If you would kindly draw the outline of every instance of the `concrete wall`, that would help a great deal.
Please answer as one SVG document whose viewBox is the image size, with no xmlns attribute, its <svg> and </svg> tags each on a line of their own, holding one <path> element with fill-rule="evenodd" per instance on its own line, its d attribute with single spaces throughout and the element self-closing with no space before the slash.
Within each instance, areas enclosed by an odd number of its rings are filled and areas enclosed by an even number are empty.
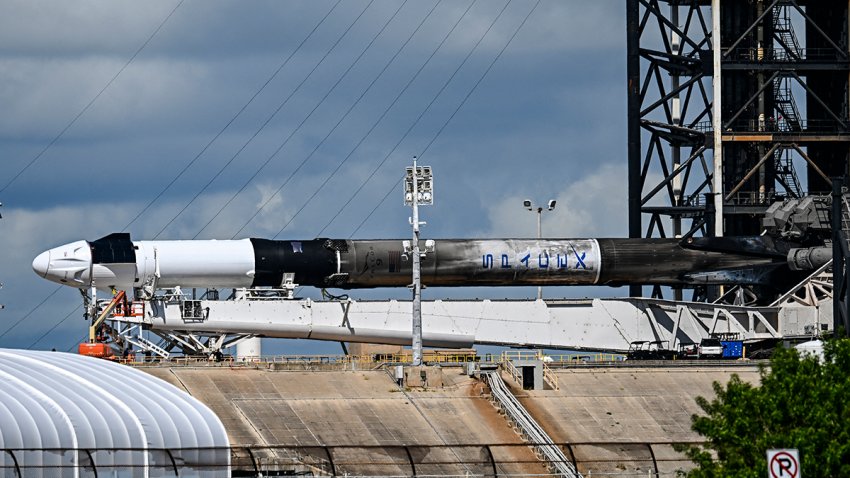
<svg viewBox="0 0 850 478">
<path fill-rule="evenodd" d="M 585 443 L 614 442 L 618 445 L 602 446 L 575 446 L 573 451 L 579 461 L 589 461 L 583 469 L 601 472 L 645 471 L 651 468 L 651 453 L 647 446 L 639 445 L 627 445 L 623 443 L 670 442 L 697 442 L 703 439 L 691 429 L 691 416 L 701 412 L 695 401 L 697 396 L 714 398 L 712 383 L 716 381 L 725 384 L 734 372 L 747 382 L 757 383 L 759 378 L 757 366 L 720 368 L 716 367 L 617 368 L 580 368 L 557 370 L 559 390 L 532 391 L 521 392 L 514 388 L 522 403 L 556 442 Z M 652 452 L 661 462 L 658 467 L 663 471 L 672 471 L 678 468 L 690 468 L 690 464 L 668 446 L 653 446 Z M 617 463 L 589 462 L 591 460 L 607 460 L 615 457 L 631 460 Z"/>
<path fill-rule="evenodd" d="M 336 451 L 336 460 L 371 460 L 384 463 L 393 453 L 379 447 L 396 445 L 425 445 L 506 444 L 521 445 L 523 441 L 489 402 L 483 384 L 462 374 L 460 368 L 443 369 L 442 386 L 419 390 L 400 390 L 385 371 L 275 371 L 261 368 L 195 367 L 161 367 L 143 369 L 180 387 L 210 406 L 224 422 L 233 444 L 378 447 Z M 690 429 L 691 416 L 700 411 L 694 400 L 698 396 L 713 397 L 712 381 L 727 382 L 733 372 L 754 384 L 758 379 L 757 367 L 650 368 L 576 368 L 556 371 L 560 390 L 523 391 L 509 376 L 502 375 L 523 404 L 557 443 L 569 443 L 582 473 L 648 473 L 652 468 L 653 454 L 662 473 L 691 468 L 690 464 L 663 442 L 694 442 L 702 439 Z M 500 465 L 500 473 L 543 473 L 547 472 L 526 446 L 491 446 L 490 451 L 497 461 L 516 463 Z M 414 450 L 416 460 L 449 462 L 490 459 L 479 449 L 444 448 Z M 421 464 L 417 469 L 418 474 L 460 474 L 493 471 L 469 466 Z M 337 470 L 358 474 L 411 474 L 409 466 L 360 465 Z M 320 459 L 302 454 L 292 460 Z M 409 458 L 401 455 L 391 458 L 401 463 Z M 279 453 L 269 457 L 271 461 L 282 459 Z"/>
<path fill-rule="evenodd" d="M 461 368 L 446 368 L 442 374 L 443 387 L 419 391 L 400 391 L 388 374 L 382 371 L 334 371 L 312 372 L 274 371 L 252 368 L 204 367 L 162 367 L 143 369 L 149 373 L 169 381 L 207 404 L 219 415 L 229 432 L 231 442 L 236 445 L 364 446 L 417 445 L 514 444 L 521 446 L 493 448 L 492 452 L 497 461 L 526 463 L 500 465 L 500 473 L 546 473 L 545 469 L 487 399 L 483 385 L 476 380 L 461 374 Z M 489 455 L 480 448 L 447 447 L 429 450 L 415 460 L 452 462 L 462 460 L 466 453 L 471 460 L 489 460 Z M 368 459 L 384 462 L 395 452 L 372 448 L 337 452 L 339 461 Z M 481 472 L 481 467 L 422 464 L 416 468 L 418 474 L 460 474 Z M 350 467 L 341 469 L 351 473 L 410 474 L 409 467 Z M 407 456 L 395 456 L 393 460 L 406 461 Z M 489 467 L 482 471 L 493 473 Z"/>
</svg>

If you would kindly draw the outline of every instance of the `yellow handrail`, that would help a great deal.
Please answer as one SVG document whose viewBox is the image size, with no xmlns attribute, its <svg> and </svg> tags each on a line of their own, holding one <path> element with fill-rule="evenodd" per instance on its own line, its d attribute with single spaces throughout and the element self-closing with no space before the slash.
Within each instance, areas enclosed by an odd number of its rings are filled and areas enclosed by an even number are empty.
<svg viewBox="0 0 850 478">
<path fill-rule="evenodd" d="M 324 364 L 347 365 L 374 365 L 383 363 L 406 364 L 412 363 L 412 355 L 408 353 L 393 353 L 389 354 L 343 355 L 304 354 L 294 355 L 275 355 L 247 357 L 238 360 L 230 355 L 216 360 L 209 356 L 181 356 L 168 359 L 159 359 L 147 360 L 148 363 L 155 362 L 189 364 L 219 362 L 225 364 L 241 364 L 245 363 L 264 364 L 303 364 L 320 365 Z M 544 375 L 547 371 L 553 375 L 552 366 L 585 363 L 612 362 L 624 360 L 622 355 L 609 353 L 573 353 L 558 355 L 544 355 L 538 351 L 507 351 L 499 355 L 486 354 L 480 355 L 471 352 L 459 353 L 448 353 L 441 351 L 430 352 L 426 350 L 423 354 L 423 361 L 430 364 L 479 363 L 490 363 L 494 364 L 525 360 L 542 360 L 544 364 Z M 132 356 L 122 361 L 130 363 L 140 363 Z"/>
<path fill-rule="evenodd" d="M 510 350 L 501 352 L 501 361 L 525 361 L 540 360 L 550 364 L 560 364 L 586 362 L 607 362 L 622 361 L 624 357 L 623 354 L 590 352 L 586 353 L 576 352 L 561 354 L 552 354 L 544 355 L 541 350 Z"/>
<path fill-rule="evenodd" d="M 559 390 L 558 380 L 557 376 L 552 369 L 548 366 L 546 362 L 543 362 L 543 373 L 544 381 L 548 382 L 551 387 L 555 390 Z"/>
</svg>

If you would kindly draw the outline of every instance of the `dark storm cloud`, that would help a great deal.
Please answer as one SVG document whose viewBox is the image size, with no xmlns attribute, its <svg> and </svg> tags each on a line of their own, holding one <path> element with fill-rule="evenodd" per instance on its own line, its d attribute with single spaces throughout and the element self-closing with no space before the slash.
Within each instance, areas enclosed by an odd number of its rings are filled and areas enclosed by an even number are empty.
<svg viewBox="0 0 850 478">
<path fill-rule="evenodd" d="M 407 237 L 407 211 L 401 204 L 398 180 L 412 155 L 421 153 L 437 174 L 437 205 L 424 211 L 429 224 L 423 233 L 435 237 L 466 237 L 472 235 L 526 235 L 534 219 L 513 203 L 527 196 L 539 202 L 555 196 L 568 203 L 543 223 L 553 235 L 626 233 L 620 214 L 611 214 L 625 187 L 625 37 L 622 2 L 543 1 L 483 81 L 471 90 L 535 3 L 529 0 L 513 0 L 490 29 L 506 2 L 477 1 L 392 108 L 387 109 L 470 5 L 470 1 L 444 0 L 383 74 L 377 75 L 436 2 L 409 0 L 355 65 L 354 60 L 401 4 L 399 0 L 344 0 L 238 118 L 129 229 L 135 238 L 151 238 L 170 222 L 161 238 L 228 238 L 247 222 L 239 237 L 275 235 L 288 223 L 280 237 L 314 237 L 330 222 L 322 234 L 348 237 L 390 190 L 390 196 L 358 230 L 357 237 Z M 39 303 L 53 288 L 30 272 L 30 261 L 40 251 L 78 238 L 92 239 L 124 227 L 215 137 L 336 3 L 329 1 L 185 1 L 133 62 L 60 139 L 1 195 L 4 219 L 0 222 L 0 279 L 7 285 L 0 293 L 0 333 Z M 164 1 L 13 1 L 0 4 L 0 151 L 4 159 L 0 184 L 5 183 L 32 160 L 114 76 L 178 2 Z M 63 289 L 0 341 L 3 346 L 28 346 L 78 304 L 76 292 Z M 37 346 L 69 346 L 83 330 L 81 320 L 64 322 Z M 396 150 L 392 151 L 489 27 L 488 34 Z M 389 158 L 335 220 L 331 219 L 384 158 Z M 239 196 L 234 195 L 290 135 L 289 141 Z M 258 134 L 261 126 L 291 93 L 292 97 Z M 344 115 L 374 79 L 375 83 L 343 120 Z M 209 182 L 209 186 L 181 215 L 177 215 Z M 305 162 L 278 195 L 272 194 Z M 507 293 L 524 297 L 532 292 L 522 289 Z M 351 28 L 331 52 L 330 48 L 351 24 Z M 248 219 L 265 203 L 265 208 L 249 223 Z"/>
</svg>

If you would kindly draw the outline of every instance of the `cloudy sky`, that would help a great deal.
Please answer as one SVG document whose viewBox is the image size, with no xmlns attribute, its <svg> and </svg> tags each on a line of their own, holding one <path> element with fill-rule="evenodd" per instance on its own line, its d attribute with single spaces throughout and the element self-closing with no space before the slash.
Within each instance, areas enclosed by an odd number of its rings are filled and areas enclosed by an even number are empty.
<svg viewBox="0 0 850 478">
<path fill-rule="evenodd" d="M 0 228 L 0 347 L 68 350 L 86 334 L 77 291 L 41 280 L 31 271 L 31 260 L 41 251 L 78 239 L 92 240 L 112 232 L 129 231 L 134 239 L 359 237 L 364 238 L 401 238 L 410 234 L 399 180 L 414 154 L 435 170 L 436 204 L 424 210 L 424 238 L 534 236 L 535 216 L 520 207 L 524 197 L 540 203 L 557 198 L 557 209 L 543 217 L 544 235 L 555 237 L 626 236 L 626 174 L 625 7 L 621 1 L 575 0 L 384 0 L 226 1 L 222 0 L 88 1 L 8 0 L 0 3 L 0 200 L 3 204 Z M 427 290 L 424 297 L 533 297 L 535 288 Z M 552 288 L 547 296 L 624 295 L 625 290 Z M 407 297 L 407 291 L 371 291 L 354 297 Z M 304 345 L 271 345 L 284 352 Z"/>
</svg>

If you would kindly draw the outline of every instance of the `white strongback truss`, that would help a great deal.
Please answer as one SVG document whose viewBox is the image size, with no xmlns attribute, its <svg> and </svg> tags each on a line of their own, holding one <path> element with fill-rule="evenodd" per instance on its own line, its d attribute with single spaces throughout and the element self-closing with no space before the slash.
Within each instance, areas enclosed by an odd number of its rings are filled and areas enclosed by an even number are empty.
<svg viewBox="0 0 850 478">
<path fill-rule="evenodd" d="M 734 334 L 746 341 L 813 337 L 831 329 L 831 299 L 825 297 L 816 307 L 790 299 L 770 307 L 757 307 L 632 298 L 615 299 L 505 300 L 437 300 L 422 302 L 423 342 L 428 347 L 468 347 L 474 344 L 580 349 L 625 352 L 633 341 L 668 341 L 670 349 L 689 342 L 698 342 L 714 333 Z M 203 354 L 214 353 L 239 341 L 254 336 L 405 345 L 411 342 L 410 301 L 382 300 L 335 300 L 287 299 L 271 297 L 265 291 L 240 300 L 193 300 L 172 293 L 159 296 L 147 302 L 143 316 L 111 317 L 113 330 L 137 347 L 165 357 L 170 349 Z M 143 337 L 141 329 L 149 330 L 162 338 L 158 344 Z M 811 277 L 810 283 L 818 283 L 819 277 Z"/>
</svg>

